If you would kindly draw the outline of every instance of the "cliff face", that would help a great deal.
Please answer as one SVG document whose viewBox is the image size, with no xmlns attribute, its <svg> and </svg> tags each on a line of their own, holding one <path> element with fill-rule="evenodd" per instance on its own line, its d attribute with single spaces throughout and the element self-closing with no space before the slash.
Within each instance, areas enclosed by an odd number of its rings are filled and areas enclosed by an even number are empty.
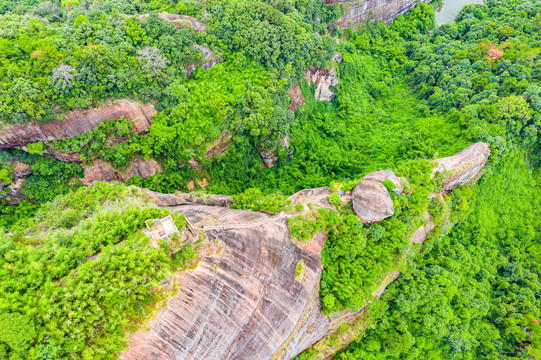
<svg viewBox="0 0 541 360">
<path fill-rule="evenodd" d="M 11 148 L 22 147 L 33 142 L 48 142 L 64 138 L 72 138 L 83 134 L 93 129 L 102 122 L 112 119 L 117 119 L 124 117 L 134 122 L 136 131 L 142 133 L 147 131 L 151 123 L 152 118 L 157 111 L 152 105 L 143 105 L 143 103 L 126 100 L 120 100 L 117 104 L 83 110 L 72 111 L 64 115 L 64 121 L 57 120 L 43 124 L 34 123 L 17 125 L 1 132 L 0 133 L 0 151 Z"/>
<path fill-rule="evenodd" d="M 343 5 L 344 16 L 334 24 L 343 28 L 358 28 L 361 23 L 377 20 L 381 22 L 388 23 L 400 15 L 410 10 L 420 2 L 427 3 L 433 2 L 430 0 L 350 0 L 325 0 L 325 4 L 339 3 Z"/>
<path fill-rule="evenodd" d="M 209 238 L 219 238 L 225 247 L 219 256 L 204 258 L 195 270 L 186 272 L 179 276 L 180 291 L 150 324 L 150 331 L 132 334 L 129 348 L 119 357 L 125 360 L 172 359 L 205 359 L 212 360 L 233 359 L 253 360 L 270 359 L 276 351 L 294 332 L 317 293 L 321 268 L 320 252 L 324 242 L 324 236 L 315 237 L 312 244 L 303 248 L 295 245 L 291 241 L 285 217 L 248 211 L 196 205 L 185 205 L 173 209 L 186 216 L 193 224 L 204 225 Z M 295 267 L 301 258 L 306 263 L 305 274 L 301 282 L 295 281 Z"/>
<path fill-rule="evenodd" d="M 318 233 L 306 246 L 292 243 L 287 223 L 287 214 L 270 215 L 263 213 L 218 207 L 230 203 L 230 198 L 202 199 L 185 194 L 167 195 L 148 192 L 159 205 L 173 206 L 174 210 L 184 215 L 211 239 L 219 238 L 223 245 L 223 251 L 217 255 L 204 258 L 196 269 L 177 275 L 180 286 L 179 292 L 149 324 L 149 330 L 132 333 L 128 349 L 119 356 L 124 360 L 223 359 L 264 360 L 292 359 L 305 349 L 338 330 L 341 324 L 363 316 L 363 310 L 356 312 L 345 311 L 329 317 L 322 314 L 319 299 L 319 284 L 322 268 L 320 253 L 325 241 L 325 233 Z M 289 197 L 293 204 L 318 204 L 325 208 L 331 208 L 328 198 L 331 194 L 328 188 L 304 190 Z M 427 213 L 426 224 L 413 233 L 410 239 L 411 244 L 422 244 L 435 226 Z M 381 274 L 380 281 L 374 285 L 373 296 L 379 297 L 388 285 L 401 274 L 397 271 Z M 482 153 L 485 147 L 475 144 L 454 156 L 456 160 L 468 165 L 470 159 L 480 157 L 471 155 L 473 149 Z M 318 359 L 327 359 L 351 340 L 347 337 L 320 354 Z M 300 259 L 306 263 L 304 278 L 299 282 L 295 280 L 295 268 Z M 368 175 L 378 181 L 394 177 L 392 173 L 379 172 Z M 466 175 L 470 166 L 458 166 Z M 193 205 L 202 201 L 217 206 Z M 409 256 L 407 248 L 403 257 Z"/>
</svg>

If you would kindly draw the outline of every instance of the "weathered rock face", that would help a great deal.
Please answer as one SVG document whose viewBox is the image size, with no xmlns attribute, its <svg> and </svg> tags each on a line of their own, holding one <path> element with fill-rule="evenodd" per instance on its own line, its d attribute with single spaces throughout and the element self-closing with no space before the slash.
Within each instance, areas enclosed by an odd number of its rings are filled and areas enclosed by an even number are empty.
<svg viewBox="0 0 541 360">
<path fill-rule="evenodd" d="M 352 200 L 355 213 L 360 217 L 363 222 L 368 223 L 378 222 L 395 214 L 393 202 L 386 187 L 378 181 L 370 180 L 363 180 L 354 187 L 352 194 Z"/>
<path fill-rule="evenodd" d="M 388 170 L 381 170 L 379 171 L 371 172 L 363 177 L 362 180 L 371 180 L 380 182 L 387 181 L 391 181 L 396 187 L 392 191 L 399 195 L 404 191 L 403 180 L 397 177 L 392 171 Z"/>
<path fill-rule="evenodd" d="M 288 93 L 289 98 L 291 102 L 289 106 L 288 105 L 288 110 L 296 111 L 301 106 L 305 105 L 305 100 L 303 96 L 302 91 L 299 85 L 294 83 Z"/>
<path fill-rule="evenodd" d="M 212 143 L 207 145 L 207 149 L 205 153 L 205 161 L 208 161 L 217 156 L 221 156 L 225 154 L 229 148 L 232 141 L 232 134 L 228 131 L 224 131 L 221 135 L 219 139 L 217 139 Z M 190 167 L 192 169 L 198 170 L 204 168 L 199 162 L 194 159 L 189 161 Z"/>
<path fill-rule="evenodd" d="M 133 121 L 137 132 L 143 132 L 147 131 L 151 123 L 153 115 L 157 112 L 152 105 L 144 105 L 139 102 L 124 100 L 120 100 L 117 104 L 83 110 L 72 111 L 64 115 L 64 121 L 57 120 L 43 124 L 32 123 L 28 124 L 17 125 L 6 130 L 0 133 L 0 151 L 10 148 L 21 147 L 33 142 L 48 142 L 63 138 L 72 138 L 83 134 L 93 129 L 102 122 L 112 119 L 117 119 L 124 117 Z"/>
<path fill-rule="evenodd" d="M 147 192 L 155 201 L 156 205 L 161 206 L 195 205 L 217 206 L 222 207 L 226 207 L 232 204 L 232 196 L 210 194 L 199 196 L 193 194 L 187 193 L 168 194 L 164 194 L 148 190 Z"/>
<path fill-rule="evenodd" d="M 271 168 L 277 165 L 279 160 L 276 148 L 268 151 L 261 151 L 260 156 L 264 165 L 269 168 Z M 290 145 L 290 138 L 288 134 L 280 139 L 281 146 L 281 151 L 286 150 Z M 287 155 L 288 159 L 294 153 L 292 149 Z"/>
<path fill-rule="evenodd" d="M 317 66 L 312 68 L 305 71 L 305 76 L 307 80 L 310 85 L 316 84 L 315 97 L 317 100 L 324 101 L 331 101 L 334 97 L 335 94 L 331 91 L 330 92 L 330 87 L 334 87 L 338 85 L 339 81 L 336 69 L 336 63 L 342 61 L 342 56 L 339 52 L 332 58 L 333 64 L 332 69 L 328 70 Z"/>
<path fill-rule="evenodd" d="M 80 180 L 85 186 L 97 181 L 108 182 L 116 181 L 124 182 L 134 176 L 139 176 L 143 179 L 154 175 L 163 171 L 163 169 L 157 161 L 153 159 L 146 160 L 139 158 L 134 158 L 125 169 L 121 171 L 113 168 L 110 164 L 100 159 L 94 161 L 92 166 L 85 166 L 84 173 L 84 177 Z"/>
<path fill-rule="evenodd" d="M 321 268 L 320 251 L 323 245 L 324 237 L 315 238 L 311 245 L 304 248 L 295 245 L 291 241 L 285 218 L 248 211 L 205 206 L 189 205 L 175 208 L 194 224 L 219 224 L 204 227 L 210 237 L 217 237 L 224 243 L 224 249 L 218 256 L 205 258 L 195 270 L 186 272 L 179 276 L 180 288 L 178 295 L 151 322 L 149 331 L 132 334 L 129 348 L 119 357 L 124 360 L 174 359 L 243 360 L 255 360 L 270 359 L 294 332 L 317 292 Z M 301 258 L 305 263 L 305 274 L 302 282 L 295 281 L 295 267 Z"/>
<path fill-rule="evenodd" d="M 204 70 L 208 70 L 218 64 L 225 60 L 225 56 L 219 53 L 214 52 L 208 48 L 198 45 L 194 46 L 202 52 L 204 57 L 204 61 L 200 64 L 195 64 L 189 65 L 185 67 L 186 71 L 187 71 L 186 75 L 189 79 L 193 72 L 199 67 L 203 68 Z"/>
<path fill-rule="evenodd" d="M 443 189 L 447 191 L 455 189 L 459 186 L 467 184 L 476 176 L 486 163 L 490 154 L 490 149 L 485 143 L 479 142 L 469 146 L 452 156 L 436 160 L 439 165 L 433 169 L 433 176 L 437 173 L 443 173 Z"/>
<path fill-rule="evenodd" d="M 400 15 L 410 10 L 420 2 L 427 3 L 433 2 L 430 0 L 366 0 L 362 1 L 352 0 L 325 0 L 325 4 L 338 3 L 343 4 L 344 16 L 334 24 L 343 28 L 358 28 L 360 24 L 369 21 L 378 21 L 386 23 L 390 22 Z"/>
</svg>

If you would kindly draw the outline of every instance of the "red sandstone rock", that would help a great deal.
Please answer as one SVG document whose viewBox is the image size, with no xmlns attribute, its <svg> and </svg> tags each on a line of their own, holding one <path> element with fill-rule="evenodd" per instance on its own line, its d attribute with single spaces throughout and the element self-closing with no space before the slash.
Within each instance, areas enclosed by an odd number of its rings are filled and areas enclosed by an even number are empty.
<svg viewBox="0 0 541 360">
<path fill-rule="evenodd" d="M 91 166 L 85 166 L 84 173 L 84 177 L 80 180 L 85 186 L 97 181 L 110 182 L 115 181 L 124 182 L 134 176 L 139 176 L 143 179 L 154 175 L 163 171 L 163 169 L 159 163 L 154 159 L 145 160 L 140 158 L 134 158 L 123 171 L 115 169 L 108 163 L 100 159 L 95 160 Z"/>
<path fill-rule="evenodd" d="M 490 149 L 485 143 L 479 142 L 469 146 L 452 156 L 436 160 L 439 165 L 433 169 L 433 176 L 437 173 L 443 173 L 443 189 L 447 191 L 452 190 L 462 185 L 469 183 L 480 171 L 486 163 L 490 154 Z"/>
<path fill-rule="evenodd" d="M 78 110 L 70 112 L 64 115 L 64 121 L 57 120 L 42 124 L 34 123 L 17 125 L 0 132 L 0 151 L 10 148 L 21 147 L 33 142 L 48 142 L 63 138 L 72 138 L 90 131 L 102 122 L 112 119 L 117 119 L 124 117 L 134 121 L 137 132 L 146 132 L 151 123 L 153 115 L 157 112 L 152 105 L 144 105 L 138 102 L 126 100 L 120 100 L 117 104 L 83 110 Z"/>
<path fill-rule="evenodd" d="M 292 103 L 288 106 L 288 110 L 296 111 L 301 106 L 305 105 L 305 100 L 303 96 L 302 91 L 299 85 L 294 83 L 288 93 L 288 95 L 291 102 Z"/>
<path fill-rule="evenodd" d="M 380 21 L 388 24 L 398 16 L 410 10 L 420 2 L 427 3 L 433 2 L 430 0 L 366 0 L 362 1 L 352 0 L 325 0 L 325 4 L 338 3 L 343 4 L 343 17 L 333 24 L 342 28 L 350 28 L 357 29 L 360 24 L 369 21 Z"/>
<path fill-rule="evenodd" d="M 363 180 L 355 186 L 352 192 L 353 207 L 356 214 L 360 217 L 363 222 L 368 223 L 378 222 L 393 215 L 394 215 L 394 205 L 387 189 L 381 182 L 372 180 Z"/>
<path fill-rule="evenodd" d="M 371 172 L 363 177 L 362 180 L 371 180 L 380 182 L 387 181 L 391 181 L 396 187 L 392 191 L 399 195 L 404 191 L 404 187 L 402 184 L 403 180 L 397 177 L 392 171 L 388 170 L 381 170 L 379 171 Z"/>
</svg>

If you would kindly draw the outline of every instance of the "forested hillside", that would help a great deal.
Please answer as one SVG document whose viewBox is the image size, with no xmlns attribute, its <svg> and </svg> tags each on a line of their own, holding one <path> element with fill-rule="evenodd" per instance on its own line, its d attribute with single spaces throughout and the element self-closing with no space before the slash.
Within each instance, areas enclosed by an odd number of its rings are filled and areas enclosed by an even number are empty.
<svg viewBox="0 0 541 360">
<path fill-rule="evenodd" d="M 541 0 L 493 0 L 463 8 L 454 22 L 435 26 L 434 5 L 420 4 L 388 25 L 371 21 L 354 30 L 335 26 L 347 4 L 318 0 L 272 1 L 227 0 L 191 1 L 104 0 L 22 1 L 0 0 L 0 149 L 0 359 L 115 359 L 126 347 L 129 333 L 140 329 L 176 288 L 162 294 L 161 280 L 195 264 L 191 246 L 173 256 L 167 242 L 154 249 L 140 231 L 148 220 L 172 214 L 170 207 L 157 207 L 144 188 L 163 193 L 187 192 L 232 195 L 232 208 L 279 214 L 309 211 L 301 203 L 293 206 L 287 196 L 304 189 L 330 186 L 332 210 L 312 208 L 308 216 L 287 219 L 292 241 L 302 244 L 324 231 L 327 240 L 321 252 L 322 272 L 318 298 L 324 315 L 360 311 L 383 274 L 399 266 L 403 276 L 391 284 L 379 300 L 372 298 L 362 323 L 352 322 L 300 354 L 297 359 L 319 359 L 331 348 L 339 359 L 541 359 L 541 190 L 540 186 L 541 144 Z M 389 169 L 408 181 L 404 195 L 391 195 L 396 214 L 377 224 L 362 224 L 338 195 L 351 190 L 366 173 Z M 9 145 L 8 131 L 54 123 L 61 127 L 66 114 L 76 117 L 126 100 L 155 110 L 142 131 L 135 120 L 117 116 L 97 124 L 92 130 L 48 142 L 38 137 L 27 144 Z M 491 155 L 481 177 L 449 194 L 442 192 L 439 176 L 431 177 L 434 159 L 446 157 L 480 140 L 489 146 Z M 308 83 L 311 71 L 339 79 L 331 101 L 320 101 L 313 95 L 319 84 Z M 411 233 L 426 223 L 427 210 L 437 227 L 422 247 L 409 251 Z M 121 175 L 127 184 L 89 184 L 87 173 L 105 169 Z M 133 168 L 152 161 L 151 177 Z M 302 105 L 294 107 L 295 97 L 302 97 Z"/>
</svg>

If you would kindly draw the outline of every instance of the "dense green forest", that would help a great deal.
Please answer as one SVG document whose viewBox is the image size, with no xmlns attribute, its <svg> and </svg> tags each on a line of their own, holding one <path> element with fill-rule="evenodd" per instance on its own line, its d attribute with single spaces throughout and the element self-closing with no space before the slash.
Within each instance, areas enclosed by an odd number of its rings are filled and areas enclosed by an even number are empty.
<svg viewBox="0 0 541 360">
<path fill-rule="evenodd" d="M 302 189 L 331 185 L 336 211 L 322 210 L 288 220 L 293 239 L 301 243 L 323 230 L 328 236 L 322 254 L 323 270 L 319 295 L 325 315 L 344 310 L 360 311 L 382 274 L 397 267 L 412 232 L 425 222 L 424 213 L 428 210 L 439 227 L 401 268 L 403 275 L 367 310 L 372 326 L 335 357 L 344 359 L 541 359 L 541 189 L 539 185 L 541 110 L 541 0 L 494 0 L 464 8 L 453 23 L 435 26 L 433 5 L 421 4 L 389 25 L 373 22 L 364 24 L 357 30 L 343 30 L 332 25 L 342 14 L 340 5 L 314 0 L 278 1 L 219 0 L 201 1 L 94 0 L 32 1 L 0 0 L 0 129 L 35 122 L 45 124 L 74 109 L 85 109 L 127 98 L 153 104 L 158 111 L 147 134 L 137 134 L 130 119 L 110 120 L 82 135 L 0 152 L 0 184 L 5 195 L 14 182 L 14 161 L 25 163 L 32 172 L 21 186 L 27 199 L 15 205 L 0 203 L 0 359 L 114 358 L 126 345 L 126 334 L 134 330 L 163 295 L 153 289 L 171 272 L 185 268 L 194 255 L 191 246 L 171 258 L 167 244 L 154 249 L 139 231 L 146 220 L 171 214 L 168 209 L 155 207 L 141 190 L 119 184 L 81 185 L 84 168 L 99 158 L 123 171 L 134 158 L 157 159 L 164 171 L 148 178 L 132 177 L 126 183 L 162 192 L 186 191 L 190 180 L 208 179 L 204 192 L 233 195 L 233 207 L 273 213 L 299 211 L 286 196 Z M 336 197 L 337 190 L 349 191 L 365 173 L 389 168 L 410 181 L 406 193 L 392 196 L 397 215 L 366 227 Z M 429 193 L 442 191 L 437 178 L 430 179 L 431 160 L 453 154 L 477 140 L 489 144 L 492 154 L 480 182 L 448 194 L 443 201 L 427 199 Z M 339 82 L 332 102 L 317 101 L 303 71 L 315 66 L 337 69 Z M 159 17 L 160 12 L 193 16 L 205 27 L 199 32 L 186 22 L 170 22 Z M 307 103 L 295 112 L 289 109 L 288 90 L 298 83 Z M 226 153 L 212 159 L 205 159 L 207 149 L 225 135 L 231 138 Z M 277 151 L 278 165 L 267 169 L 260 160 L 262 151 Z M 45 155 L 55 152 L 78 154 L 82 162 L 64 162 Z M 209 51 L 213 60 L 224 57 L 224 61 L 207 70 L 189 68 L 206 63 Z M 307 349 L 298 359 L 315 358 L 319 350 Z M 331 60 L 338 50 L 344 59 L 334 65 Z M 202 169 L 189 168 L 194 159 Z M 282 148 L 287 136 L 290 148 Z"/>
</svg>

